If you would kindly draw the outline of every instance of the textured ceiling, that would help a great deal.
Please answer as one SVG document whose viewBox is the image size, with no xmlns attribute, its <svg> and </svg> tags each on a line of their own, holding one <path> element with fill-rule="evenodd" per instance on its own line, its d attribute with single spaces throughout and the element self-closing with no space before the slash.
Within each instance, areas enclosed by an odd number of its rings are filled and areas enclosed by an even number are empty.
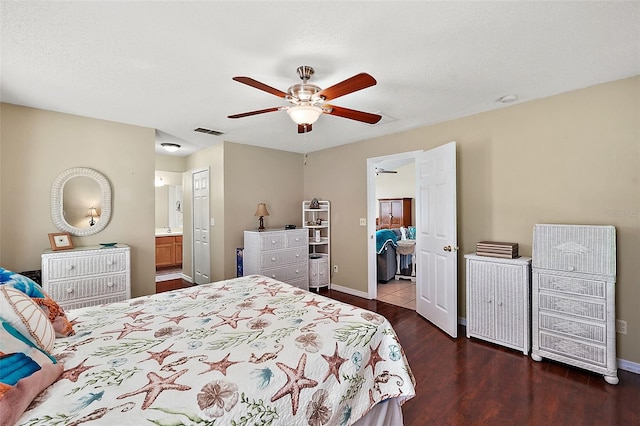
<svg viewBox="0 0 640 426">
<path fill-rule="evenodd" d="M 155 128 L 160 142 L 174 142 L 184 146 L 176 155 L 186 155 L 224 140 L 296 152 L 308 152 L 406 130 L 505 106 L 495 100 L 504 94 L 517 94 L 521 102 L 640 74 L 640 2 L 304 2 L 213 2 L 26 2 L 1 1 L 1 74 L 0 99 L 4 102 Z M 235 120 L 225 118 L 231 114 L 286 105 L 282 99 L 231 80 L 233 76 L 248 76 L 284 91 L 299 80 L 295 69 L 302 64 L 316 68 L 311 82 L 324 88 L 364 71 L 377 78 L 378 85 L 334 100 L 332 104 L 384 115 L 381 124 L 369 125 L 323 114 L 309 134 L 300 135 L 284 110 Z M 225 132 L 222 136 L 205 135 L 192 131 L 199 126 Z"/>
</svg>

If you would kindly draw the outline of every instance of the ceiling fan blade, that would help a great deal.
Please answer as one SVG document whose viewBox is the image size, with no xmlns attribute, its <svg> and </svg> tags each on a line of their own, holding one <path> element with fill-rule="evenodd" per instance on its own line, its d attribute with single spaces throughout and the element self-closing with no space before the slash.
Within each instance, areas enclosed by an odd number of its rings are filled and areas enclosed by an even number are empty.
<svg viewBox="0 0 640 426">
<path fill-rule="evenodd" d="M 266 113 L 278 111 L 282 108 L 280 107 L 274 107 L 272 108 L 264 109 L 242 113 L 228 116 L 228 118 L 233 118 L 231 119 L 240 118 Z"/>
<path fill-rule="evenodd" d="M 241 77 L 233 77 L 233 80 L 250 86 L 282 98 L 285 98 L 286 93 L 253 79 L 249 77 L 239 76 Z"/>
<path fill-rule="evenodd" d="M 334 99 L 360 90 L 377 84 L 376 80 L 370 75 L 366 73 L 361 73 L 334 85 L 319 92 L 318 95 L 322 97 L 326 100 Z"/>
<path fill-rule="evenodd" d="M 307 133 L 311 131 L 312 131 L 312 125 L 310 124 L 298 124 L 298 132 L 299 134 L 303 133 Z"/>
<path fill-rule="evenodd" d="M 380 121 L 382 117 L 381 115 L 374 114 L 356 110 L 330 105 L 325 105 L 323 108 L 323 112 L 327 114 L 341 117 L 363 122 L 370 124 L 374 124 Z"/>
</svg>

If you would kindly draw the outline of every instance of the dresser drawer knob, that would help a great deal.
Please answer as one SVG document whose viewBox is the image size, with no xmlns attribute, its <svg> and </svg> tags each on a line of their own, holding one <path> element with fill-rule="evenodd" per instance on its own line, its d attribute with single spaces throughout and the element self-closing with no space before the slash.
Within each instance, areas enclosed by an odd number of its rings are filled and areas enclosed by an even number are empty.
<svg viewBox="0 0 640 426">
<path fill-rule="evenodd" d="M 72 294 L 74 290 L 73 289 L 73 288 L 68 288 L 67 287 L 66 292 L 70 294 L 71 292 Z"/>
<path fill-rule="evenodd" d="M 107 285 L 107 287 L 113 287 L 114 283 L 113 285 L 113 282 L 108 282 Z"/>
<path fill-rule="evenodd" d="M 276 277 L 275 273 L 274 275 L 273 273 L 271 277 L 275 279 Z"/>
<path fill-rule="evenodd" d="M 567 270 L 571 271 L 575 271 L 575 267 L 573 266 L 571 266 L 567 268 L 569 269 Z"/>
<path fill-rule="evenodd" d="M 272 256 L 271 261 L 275 262 L 277 260 L 275 259 L 277 258 L 273 257 Z"/>
<path fill-rule="evenodd" d="M 301 256 L 298 254 L 296 254 L 296 258 L 299 258 Z"/>
<path fill-rule="evenodd" d="M 111 266 L 115 263 L 111 260 L 108 260 L 107 263 L 108 266 Z"/>
<path fill-rule="evenodd" d="M 299 238 L 295 238 L 295 241 L 298 242 L 301 240 Z"/>
<path fill-rule="evenodd" d="M 275 245 L 277 243 L 275 242 L 277 241 L 273 240 L 270 242 Z"/>
<path fill-rule="evenodd" d="M 295 270 L 295 273 L 298 274 L 301 272 L 299 270 Z"/>
<path fill-rule="evenodd" d="M 74 269 L 74 265 L 68 265 L 66 269 L 70 271 Z"/>
</svg>

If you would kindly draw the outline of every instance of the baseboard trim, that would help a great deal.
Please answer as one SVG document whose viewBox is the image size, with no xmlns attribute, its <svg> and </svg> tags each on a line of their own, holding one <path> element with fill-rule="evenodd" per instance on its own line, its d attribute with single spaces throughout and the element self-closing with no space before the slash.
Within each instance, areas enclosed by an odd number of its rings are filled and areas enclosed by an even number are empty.
<svg viewBox="0 0 640 426">
<path fill-rule="evenodd" d="M 617 359 L 618 369 L 623 370 L 637 374 L 640 374 L 640 363 L 637 363 L 619 358 Z"/>
<path fill-rule="evenodd" d="M 369 293 L 356 290 L 346 287 L 334 284 L 331 284 L 330 288 L 337 291 L 370 300 Z"/>
<path fill-rule="evenodd" d="M 193 284 L 193 279 L 189 276 L 183 273 L 182 272 L 181 277 L 182 279 L 189 282 Z"/>
</svg>

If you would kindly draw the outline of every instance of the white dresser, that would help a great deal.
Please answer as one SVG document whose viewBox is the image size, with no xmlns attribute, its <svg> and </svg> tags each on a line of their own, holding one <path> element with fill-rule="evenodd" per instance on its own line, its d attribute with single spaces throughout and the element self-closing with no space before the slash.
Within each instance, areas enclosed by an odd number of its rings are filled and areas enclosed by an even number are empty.
<svg viewBox="0 0 640 426">
<path fill-rule="evenodd" d="M 533 253 L 532 333 L 532 358 L 537 361 L 547 358 L 603 374 L 606 381 L 611 384 L 618 384 L 616 352 L 615 315 L 616 247 L 615 230 L 612 226 L 558 225 L 543 224 L 534 226 Z"/>
<path fill-rule="evenodd" d="M 60 251 L 46 250 L 42 255 L 42 284 L 45 291 L 65 309 L 71 309 L 127 300 L 131 297 L 130 278 L 130 248 L 125 245 L 119 244 L 113 247 L 91 246 L 74 248 L 70 250 Z"/>
<path fill-rule="evenodd" d="M 465 255 L 466 263 L 467 326 L 467 337 L 474 337 L 522 351 L 527 356 L 530 348 L 530 321 L 531 257 L 522 257 L 511 259 L 498 258 L 469 254 Z"/>
<path fill-rule="evenodd" d="M 308 290 L 309 286 L 308 232 L 305 228 L 288 230 L 244 231 L 243 275 L 250 275 L 257 274 L 267 276 L 303 289 Z"/>
</svg>

